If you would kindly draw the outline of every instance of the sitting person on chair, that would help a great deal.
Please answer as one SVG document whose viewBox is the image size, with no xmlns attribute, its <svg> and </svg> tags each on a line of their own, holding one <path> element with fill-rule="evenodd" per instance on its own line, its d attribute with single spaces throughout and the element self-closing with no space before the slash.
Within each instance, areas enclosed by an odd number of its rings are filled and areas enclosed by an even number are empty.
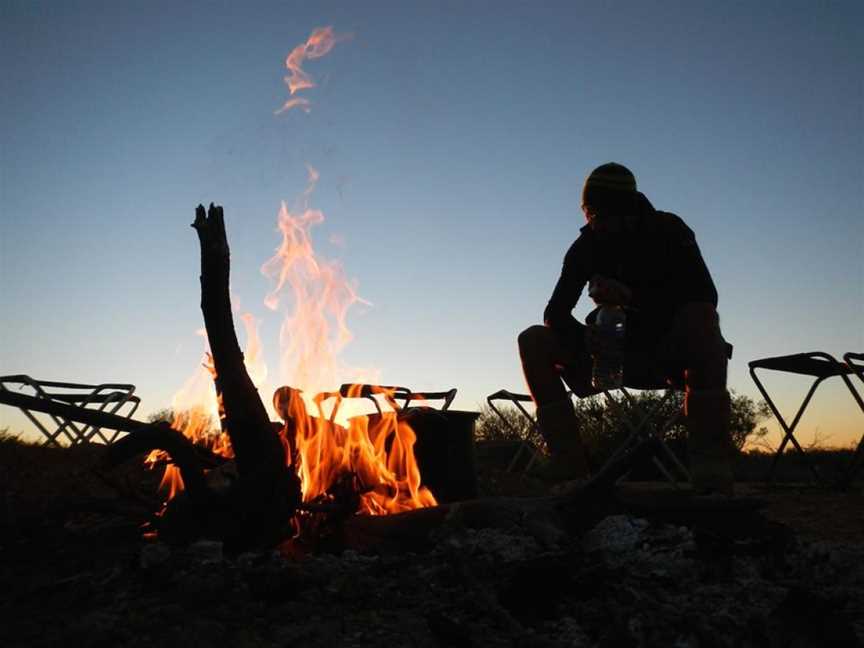
<svg viewBox="0 0 864 648">
<path fill-rule="evenodd" d="M 623 305 L 627 318 L 624 346 L 624 384 L 636 387 L 656 384 L 658 376 L 684 384 L 689 457 L 693 487 L 700 491 L 731 494 L 733 485 L 729 428 L 730 400 L 726 385 L 728 347 L 722 336 L 717 311 L 717 292 L 691 229 L 676 215 L 656 210 L 637 188 L 634 175 L 621 164 L 609 163 L 596 168 L 586 179 L 582 196 L 582 207 L 587 223 L 564 257 L 562 272 L 544 312 L 544 325 L 532 326 L 521 333 L 518 340 L 524 375 L 537 408 L 537 422 L 551 453 L 549 477 L 560 480 L 587 478 L 588 468 L 573 406 L 561 377 L 579 398 L 598 393 L 591 385 L 592 351 L 602 350 L 602 341 L 591 328 L 576 321 L 571 313 L 588 281 L 592 281 L 591 296 L 597 303 Z"/>
</svg>

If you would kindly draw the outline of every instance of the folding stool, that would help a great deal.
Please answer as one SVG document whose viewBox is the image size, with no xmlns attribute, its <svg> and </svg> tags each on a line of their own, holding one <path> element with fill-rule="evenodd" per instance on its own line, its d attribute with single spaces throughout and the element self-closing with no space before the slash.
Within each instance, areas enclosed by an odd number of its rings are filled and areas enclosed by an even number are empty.
<svg viewBox="0 0 864 648">
<path fill-rule="evenodd" d="M 138 408 L 141 399 L 134 395 L 135 386 L 130 384 L 107 383 L 98 385 L 35 380 L 26 375 L 11 375 L 0 377 L 0 389 L 11 391 L 14 384 L 19 389 L 29 389 L 35 397 L 46 400 L 51 400 L 83 408 L 93 408 L 111 414 L 115 414 L 130 418 Z M 52 432 L 30 411 L 22 407 L 21 410 L 46 438 L 44 445 L 54 444 L 60 446 L 61 435 L 71 444 L 78 444 L 92 441 L 97 436 L 103 443 L 112 444 L 120 433 L 116 429 L 110 437 L 106 436 L 100 427 L 88 424 L 81 424 L 55 414 L 48 414 L 56 427 Z"/>
<path fill-rule="evenodd" d="M 606 463 L 610 463 L 643 441 L 649 439 L 656 439 L 662 456 L 654 455 L 652 460 L 666 479 L 674 485 L 678 483 L 675 472 L 686 481 L 689 481 L 689 474 L 686 468 L 663 441 L 663 435 L 680 417 L 680 411 L 658 426 L 653 423 L 662 408 L 674 393 L 675 389 L 665 384 L 638 386 L 639 390 L 649 391 L 664 390 L 664 396 L 646 412 L 641 407 L 627 387 L 618 388 L 629 405 L 640 414 L 637 424 L 633 422 L 621 402 L 612 395 L 612 389 L 602 392 L 610 409 L 614 411 L 629 429 L 629 435 Z M 533 402 L 531 395 L 511 392 L 506 390 L 500 390 L 487 397 L 487 402 L 505 426 L 509 427 L 509 423 L 500 410 L 495 407 L 494 401 L 507 401 L 513 404 L 525 418 L 529 424 L 529 438 L 522 440 L 507 468 L 507 472 L 512 472 L 523 452 L 530 452 L 530 459 L 521 471 L 525 473 L 533 466 L 540 454 L 539 449 L 544 443 L 535 418 L 526 410 L 522 403 Z M 664 459 L 671 464 L 672 470 L 666 467 Z M 572 392 L 568 392 L 568 397 L 572 397 Z"/>
<path fill-rule="evenodd" d="M 826 379 L 838 376 L 843 380 L 855 401 L 864 413 L 864 401 L 848 377 L 856 373 L 862 380 L 862 368 L 853 362 L 862 360 L 863 354 L 851 353 L 844 355 L 845 363 L 839 361 L 826 352 L 816 351 L 782 356 L 765 358 L 749 362 L 750 375 L 784 432 L 784 436 L 773 458 L 766 481 L 771 483 L 778 462 L 789 441 L 800 452 L 817 481 L 823 481 L 815 465 L 807 459 L 807 455 L 793 434 L 817 388 Z M 814 380 L 791 423 L 787 423 L 774 403 L 756 372 L 757 369 L 776 371 L 812 377 Z M 839 485 L 848 485 L 854 475 L 855 467 L 860 460 L 861 449 L 864 444 L 863 436 L 847 475 L 840 480 Z"/>
<path fill-rule="evenodd" d="M 683 411 L 679 410 L 658 426 L 654 423 L 657 419 L 663 407 L 675 393 L 684 390 L 683 375 L 670 379 L 651 370 L 648 375 L 643 374 L 628 380 L 628 384 L 612 390 L 606 390 L 602 392 L 610 408 L 614 410 L 630 429 L 630 435 L 607 462 L 608 465 L 632 448 L 644 441 L 652 439 L 657 440 L 657 449 L 652 458 L 653 462 L 668 481 L 677 487 L 678 481 L 674 473 L 665 465 L 667 461 L 684 481 L 690 481 L 690 475 L 688 470 L 663 440 L 664 433 L 680 420 Z M 620 391 L 623 396 L 621 400 L 625 401 L 634 409 L 638 411 L 640 406 L 628 389 L 635 389 L 641 391 L 664 391 L 663 396 L 651 409 L 640 418 L 638 424 L 634 425 L 626 415 L 621 402 L 613 396 L 612 391 Z M 732 360 L 734 345 L 724 341 L 724 352 L 727 360 Z"/>
<path fill-rule="evenodd" d="M 527 421 L 528 425 L 528 439 L 520 438 L 517 450 L 507 466 L 506 471 L 513 472 L 522 454 L 527 451 L 529 458 L 522 470 L 523 474 L 528 472 L 540 455 L 539 449 L 545 444 L 537 424 L 536 418 L 526 410 L 522 403 L 533 402 L 532 397 L 528 394 L 515 393 L 503 389 L 488 396 L 487 401 L 490 408 L 497 415 L 501 422 L 515 437 L 520 436 L 503 414 L 495 405 L 494 401 L 503 400 L 513 404 Z"/>
<path fill-rule="evenodd" d="M 607 461 L 607 464 L 612 462 L 642 442 L 652 439 L 658 441 L 658 452 L 652 456 L 652 461 L 664 477 L 676 487 L 678 482 L 675 472 L 686 482 L 690 481 L 689 471 L 663 440 L 664 433 L 680 420 L 682 412 L 678 410 L 673 415 L 657 424 L 658 416 L 664 406 L 680 388 L 669 384 L 658 383 L 651 385 L 642 385 L 633 388 L 642 391 L 664 391 L 663 396 L 646 411 L 642 409 L 627 387 L 623 386 L 616 389 L 623 395 L 620 400 L 615 398 L 612 392 L 617 390 L 606 390 L 602 393 L 608 405 L 628 427 L 630 433 L 626 439 Z M 630 405 L 631 409 L 642 414 L 635 425 L 624 408 L 623 401 Z M 671 465 L 671 469 L 666 467 L 665 459 Z"/>
</svg>

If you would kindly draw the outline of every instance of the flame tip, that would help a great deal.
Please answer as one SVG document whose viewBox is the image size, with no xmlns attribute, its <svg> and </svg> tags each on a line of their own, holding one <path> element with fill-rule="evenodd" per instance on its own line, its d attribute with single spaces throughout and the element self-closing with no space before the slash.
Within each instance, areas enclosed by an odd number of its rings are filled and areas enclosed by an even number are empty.
<svg viewBox="0 0 864 648">
<path fill-rule="evenodd" d="M 304 90 L 316 87 L 315 81 L 303 70 L 303 64 L 306 59 L 316 59 L 322 57 L 331 51 L 337 42 L 348 39 L 334 33 L 332 26 L 326 26 L 314 29 L 305 42 L 298 45 L 285 57 L 284 65 L 290 74 L 282 79 L 289 88 L 289 95 L 293 97 L 298 91 Z M 306 112 L 310 112 L 310 103 L 302 97 L 288 100 L 276 114 L 287 111 L 294 107 L 299 106 Z M 292 103 L 301 100 L 305 103 Z"/>
</svg>

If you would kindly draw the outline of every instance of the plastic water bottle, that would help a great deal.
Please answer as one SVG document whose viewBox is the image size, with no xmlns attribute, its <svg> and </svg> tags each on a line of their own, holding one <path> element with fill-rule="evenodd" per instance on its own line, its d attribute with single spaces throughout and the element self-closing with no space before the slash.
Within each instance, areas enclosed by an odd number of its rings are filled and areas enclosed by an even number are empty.
<svg viewBox="0 0 864 648">
<path fill-rule="evenodd" d="M 599 309 L 593 326 L 595 334 L 602 337 L 604 352 L 593 356 L 592 385 L 595 389 L 602 390 L 614 389 L 623 386 L 623 351 L 625 334 L 626 316 L 624 309 L 620 306 L 614 305 L 601 305 Z"/>
</svg>

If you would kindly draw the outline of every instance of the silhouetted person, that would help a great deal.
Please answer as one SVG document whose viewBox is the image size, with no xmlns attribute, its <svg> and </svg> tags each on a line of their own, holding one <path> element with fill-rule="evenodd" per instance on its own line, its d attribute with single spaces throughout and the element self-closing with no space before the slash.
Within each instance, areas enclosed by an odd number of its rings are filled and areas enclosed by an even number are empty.
<svg viewBox="0 0 864 648">
<path fill-rule="evenodd" d="M 544 325 L 531 326 L 519 335 L 519 349 L 525 377 L 537 408 L 538 424 L 552 455 L 548 476 L 558 480 L 587 478 L 588 468 L 572 402 L 568 399 L 562 376 L 579 398 L 596 393 L 591 384 L 592 350 L 602 343 L 590 328 L 576 321 L 571 313 L 588 281 L 593 280 L 592 298 L 598 303 L 622 304 L 628 314 L 624 347 L 624 383 L 638 387 L 659 374 L 686 385 L 685 412 L 692 483 L 699 490 L 732 493 L 732 447 L 729 434 L 730 400 L 726 387 L 727 347 L 721 333 L 717 311 L 718 294 L 691 230 L 677 215 L 656 210 L 637 188 L 634 175 L 621 164 L 609 163 L 596 168 L 586 179 L 582 196 L 582 208 L 587 222 L 565 256 L 562 272 L 544 313 Z"/>
</svg>

